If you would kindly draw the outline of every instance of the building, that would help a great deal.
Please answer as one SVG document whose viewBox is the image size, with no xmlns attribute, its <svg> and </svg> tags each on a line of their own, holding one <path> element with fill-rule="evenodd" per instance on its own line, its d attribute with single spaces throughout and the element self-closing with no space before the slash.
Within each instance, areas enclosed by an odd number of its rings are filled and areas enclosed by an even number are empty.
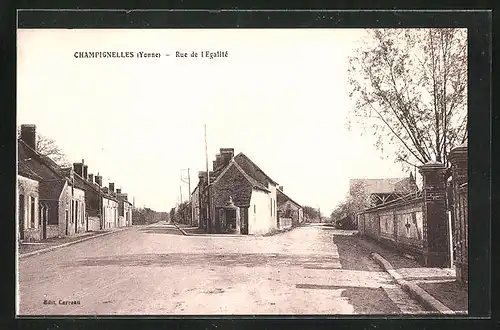
<svg viewBox="0 0 500 330">
<path fill-rule="evenodd" d="M 283 192 L 283 186 L 280 186 L 277 192 L 278 216 L 280 220 L 280 226 L 282 227 L 295 226 L 304 222 L 303 210 L 301 205 L 294 201 Z M 285 223 L 281 224 L 281 222 L 287 222 Z"/>
<path fill-rule="evenodd" d="M 74 185 L 72 171 L 65 171 L 48 157 L 40 154 L 36 150 L 36 125 L 21 125 L 21 135 L 18 141 L 18 198 L 19 236 L 22 241 L 34 241 L 54 237 L 71 235 L 78 232 L 78 222 L 81 218 L 79 211 L 82 207 L 81 203 L 84 199 L 85 191 Z"/>
<path fill-rule="evenodd" d="M 234 148 L 221 148 L 213 164 L 213 171 L 209 172 L 210 182 L 208 182 L 206 171 L 199 174 L 200 181 L 198 185 L 200 219 L 207 232 L 218 233 L 234 233 L 259 235 L 268 233 L 278 228 L 277 197 L 278 183 L 271 178 L 243 153 L 234 156 Z"/>
<path fill-rule="evenodd" d="M 109 187 L 104 187 L 102 190 L 102 209 L 103 229 L 107 229 L 114 228 L 118 227 L 119 202 L 114 195 L 114 184 L 110 182 Z"/>
<path fill-rule="evenodd" d="M 132 213 L 133 207 L 132 203 L 128 201 L 128 194 L 123 193 L 122 194 L 121 189 L 116 189 L 116 196 L 118 200 L 118 208 L 119 212 L 118 216 L 119 220 L 118 221 L 118 226 L 120 227 L 131 226 L 132 224 Z"/>
<path fill-rule="evenodd" d="M 352 196 L 356 196 L 360 194 L 364 194 L 371 197 L 375 205 L 379 205 L 396 199 L 402 196 L 419 191 L 412 173 L 411 172 L 408 178 L 403 178 L 368 179 L 350 179 L 350 189 L 349 194 Z"/>
<path fill-rule="evenodd" d="M 201 224 L 200 219 L 200 207 L 201 209 L 200 202 L 200 182 L 195 188 L 192 193 L 191 196 L 191 210 L 192 222 L 192 226 L 196 226 L 200 227 Z M 200 180 L 199 183 L 203 177 L 203 176 L 200 171 L 199 176 Z"/>
</svg>

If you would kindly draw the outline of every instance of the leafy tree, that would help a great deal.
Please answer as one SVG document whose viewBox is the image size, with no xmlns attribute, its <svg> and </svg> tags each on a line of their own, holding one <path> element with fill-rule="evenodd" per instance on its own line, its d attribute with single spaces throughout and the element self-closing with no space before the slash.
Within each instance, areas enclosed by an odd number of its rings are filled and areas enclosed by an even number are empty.
<svg viewBox="0 0 500 330">
<path fill-rule="evenodd" d="M 310 206 L 303 206 L 303 214 L 306 220 L 319 219 L 319 213 L 318 209 L 314 208 Z"/>
<path fill-rule="evenodd" d="M 357 213 L 375 205 L 374 201 L 371 196 L 367 193 L 363 183 L 361 182 L 357 182 L 350 187 L 350 191 L 345 200 L 336 207 L 332 212 L 330 216 L 332 222 L 333 222 L 339 227 L 345 229 L 357 229 L 356 215 Z"/>
<path fill-rule="evenodd" d="M 360 124 L 366 132 L 370 131 L 376 138 L 375 146 L 383 152 L 388 145 L 394 145 L 395 161 L 399 162 L 405 167 L 419 165 L 432 160 L 447 163 L 447 156 L 451 148 L 467 140 L 467 33 L 465 29 L 439 28 L 432 29 L 375 29 L 367 30 L 367 38 L 362 41 L 362 45 L 349 60 L 349 82 L 352 88 L 350 95 L 355 104 L 348 119 L 349 129 L 355 123 Z"/>
<path fill-rule="evenodd" d="M 50 158 L 61 167 L 67 167 L 72 166 L 66 155 L 63 151 L 57 144 L 54 140 L 42 134 L 36 133 L 36 151 L 42 155 Z M 20 138 L 20 128 L 17 131 L 17 137 Z"/>
</svg>

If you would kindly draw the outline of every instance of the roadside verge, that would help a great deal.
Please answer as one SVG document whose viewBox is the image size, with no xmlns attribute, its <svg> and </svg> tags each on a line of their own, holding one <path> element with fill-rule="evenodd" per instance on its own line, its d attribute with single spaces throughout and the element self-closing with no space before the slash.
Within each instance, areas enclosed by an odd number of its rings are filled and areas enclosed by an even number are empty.
<svg viewBox="0 0 500 330">
<path fill-rule="evenodd" d="M 405 280 L 403 276 L 397 272 L 389 262 L 377 253 L 371 253 L 371 257 L 388 273 L 389 273 L 399 286 L 414 299 L 421 303 L 423 307 L 431 311 L 437 312 L 441 314 L 455 315 L 456 313 L 417 285 L 409 281 Z"/>
<path fill-rule="evenodd" d="M 74 244 L 78 243 L 95 238 L 100 237 L 121 231 L 132 228 L 133 227 L 126 227 L 118 229 L 107 231 L 99 234 L 86 236 L 76 240 L 57 245 L 55 245 L 45 248 L 21 254 L 18 255 L 20 259 L 48 252 L 60 248 Z"/>
</svg>

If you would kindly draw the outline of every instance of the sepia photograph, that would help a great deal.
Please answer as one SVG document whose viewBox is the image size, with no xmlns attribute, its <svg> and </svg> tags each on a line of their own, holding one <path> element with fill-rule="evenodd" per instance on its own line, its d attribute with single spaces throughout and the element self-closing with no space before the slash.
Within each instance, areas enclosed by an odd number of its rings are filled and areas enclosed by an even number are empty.
<svg viewBox="0 0 500 330">
<path fill-rule="evenodd" d="M 17 316 L 332 315 L 389 315 L 393 316 L 438 315 L 468 315 L 468 32 L 466 28 L 400 28 L 190 29 L 17 29 L 17 185 L 16 190 Z"/>
</svg>

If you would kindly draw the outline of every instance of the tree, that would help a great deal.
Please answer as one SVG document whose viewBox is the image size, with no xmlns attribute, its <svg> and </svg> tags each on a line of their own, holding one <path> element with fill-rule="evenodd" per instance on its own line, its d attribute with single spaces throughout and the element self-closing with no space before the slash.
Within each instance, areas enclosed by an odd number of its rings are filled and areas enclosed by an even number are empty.
<svg viewBox="0 0 500 330">
<path fill-rule="evenodd" d="M 57 144 L 54 140 L 42 134 L 36 133 L 36 151 L 42 155 L 50 158 L 61 167 L 67 167 L 72 166 L 66 155 L 63 151 Z M 17 137 L 20 138 L 20 128 L 17 131 Z"/>
<path fill-rule="evenodd" d="M 303 214 L 304 216 L 307 220 L 316 219 L 318 218 L 318 210 L 310 206 L 303 206 Z"/>
<path fill-rule="evenodd" d="M 350 96 L 356 104 L 348 119 L 349 129 L 355 123 L 361 124 L 365 131 L 370 131 L 376 138 L 375 146 L 383 152 L 388 145 L 394 145 L 395 161 L 400 162 L 405 168 L 422 164 L 432 160 L 447 163 L 447 156 L 451 148 L 464 142 L 467 138 L 467 34 L 466 29 L 436 28 L 434 29 L 375 29 L 367 31 L 368 37 L 349 59 L 349 82 L 352 88 Z"/>
<path fill-rule="evenodd" d="M 356 217 L 357 213 L 375 205 L 373 198 L 367 193 L 363 183 L 361 182 L 357 182 L 350 187 L 350 191 L 344 202 L 340 203 L 332 212 L 330 216 L 331 220 L 339 227 L 345 229 L 357 229 Z"/>
</svg>

